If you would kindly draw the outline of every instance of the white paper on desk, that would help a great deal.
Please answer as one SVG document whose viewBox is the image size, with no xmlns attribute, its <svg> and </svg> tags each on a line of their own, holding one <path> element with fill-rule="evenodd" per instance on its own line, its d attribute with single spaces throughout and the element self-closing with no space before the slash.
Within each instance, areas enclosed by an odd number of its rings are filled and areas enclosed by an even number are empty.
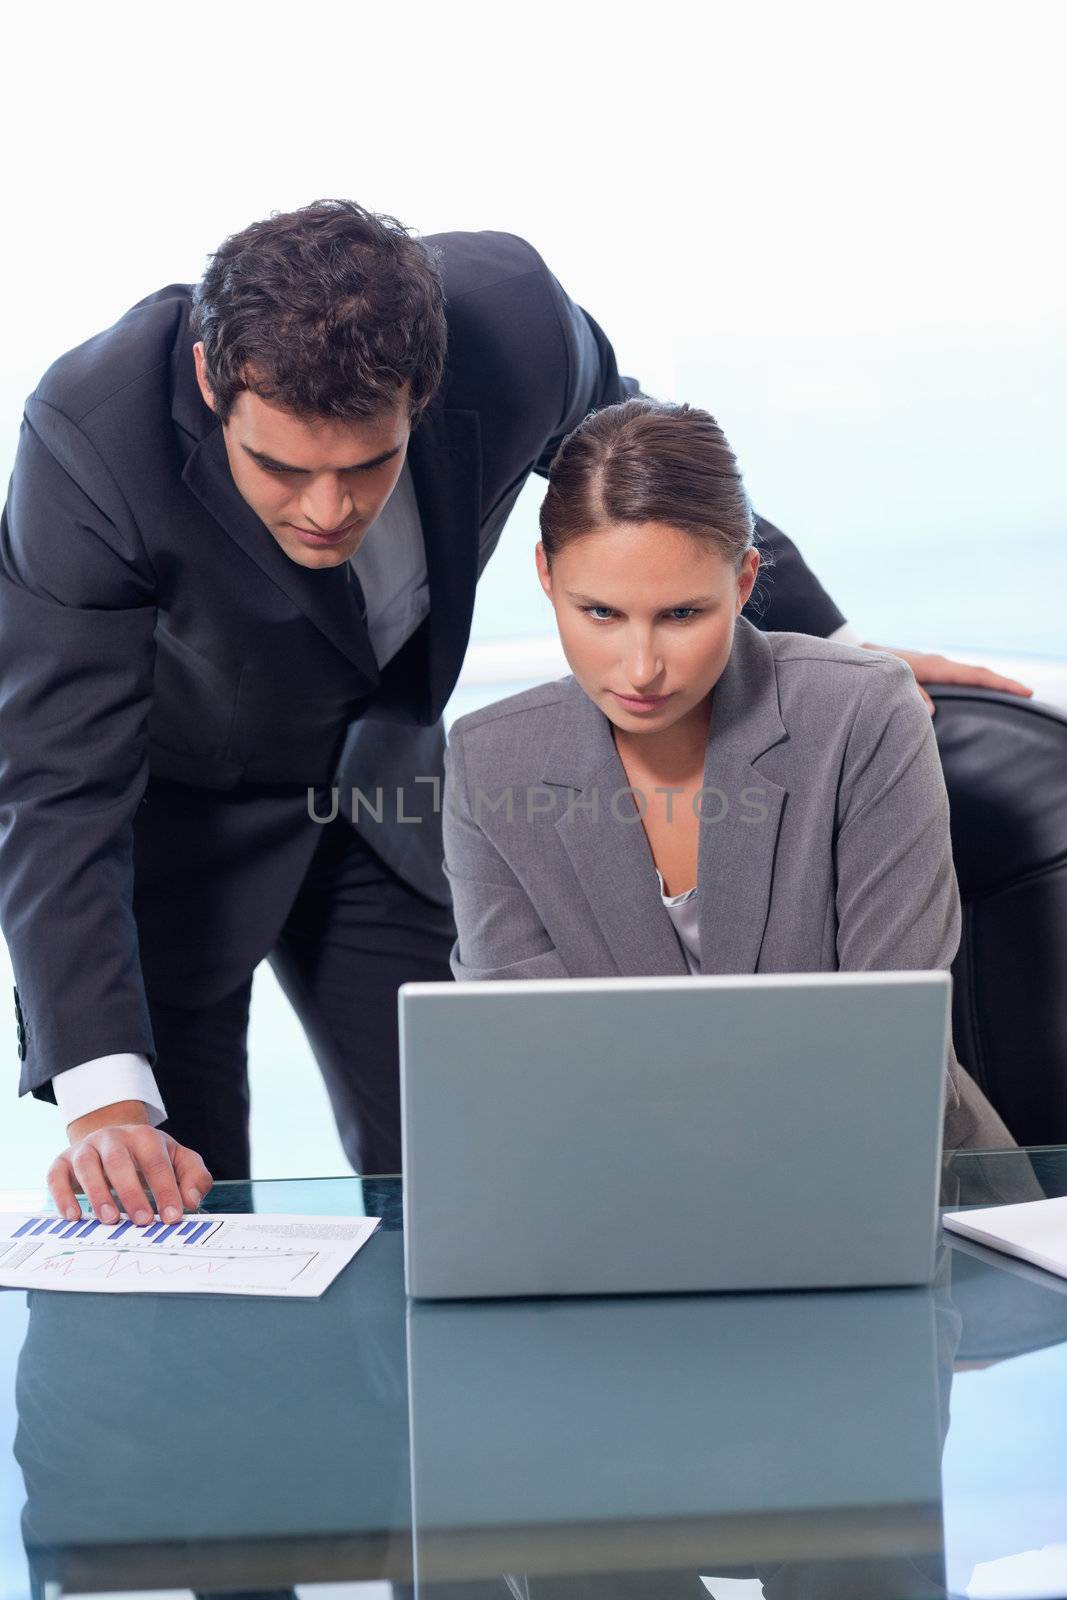
<svg viewBox="0 0 1067 1600">
<path fill-rule="evenodd" d="M 171 1226 L 158 1222 L 142 1229 L 121 1218 L 118 1224 L 102 1224 L 89 1217 L 72 1224 L 54 1214 L 2 1213 L 0 1217 L 0 1286 L 73 1292 L 237 1295 L 317 1299 L 377 1229 L 381 1219 L 260 1214 L 197 1214 Z"/>
<path fill-rule="evenodd" d="M 986 1246 L 1010 1255 L 1063 1277 L 1067 1277 L 1067 1196 L 1036 1201 L 982 1208 L 946 1214 L 942 1219 L 946 1228 Z"/>
</svg>

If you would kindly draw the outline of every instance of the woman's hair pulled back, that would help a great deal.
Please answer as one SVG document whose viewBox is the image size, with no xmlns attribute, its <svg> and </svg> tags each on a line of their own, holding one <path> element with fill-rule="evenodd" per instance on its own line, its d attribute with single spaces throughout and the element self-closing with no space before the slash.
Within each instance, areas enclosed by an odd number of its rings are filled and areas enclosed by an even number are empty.
<svg viewBox="0 0 1067 1600">
<path fill-rule="evenodd" d="M 549 562 L 570 542 L 605 525 L 659 523 L 675 527 L 714 546 L 737 569 L 753 542 L 754 518 L 735 457 L 717 421 L 706 410 L 639 397 L 591 413 L 564 439 L 550 467 L 548 489 L 539 514 L 542 540 Z"/>
</svg>

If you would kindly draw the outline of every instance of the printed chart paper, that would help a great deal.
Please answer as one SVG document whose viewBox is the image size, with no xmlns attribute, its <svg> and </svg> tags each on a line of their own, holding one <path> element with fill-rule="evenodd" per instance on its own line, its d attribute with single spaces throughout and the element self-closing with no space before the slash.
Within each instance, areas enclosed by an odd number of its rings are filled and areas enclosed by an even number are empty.
<svg viewBox="0 0 1067 1600">
<path fill-rule="evenodd" d="M 317 1299 L 377 1229 L 381 1219 L 260 1214 L 199 1214 L 170 1225 L 158 1221 L 142 1228 L 125 1219 L 107 1225 L 87 1216 L 74 1223 L 54 1215 L 0 1213 L 0 1286 L 70 1292 L 237 1295 Z"/>
</svg>

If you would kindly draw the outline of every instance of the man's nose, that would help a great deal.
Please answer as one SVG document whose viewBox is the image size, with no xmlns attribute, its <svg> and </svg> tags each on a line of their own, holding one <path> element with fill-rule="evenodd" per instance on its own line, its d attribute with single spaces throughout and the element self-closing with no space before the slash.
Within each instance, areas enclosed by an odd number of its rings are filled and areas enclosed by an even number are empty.
<svg viewBox="0 0 1067 1600">
<path fill-rule="evenodd" d="M 324 474 L 307 485 L 301 499 L 301 512 L 316 530 L 328 533 L 337 531 L 353 520 L 354 509 L 351 493 L 339 477 Z"/>
</svg>

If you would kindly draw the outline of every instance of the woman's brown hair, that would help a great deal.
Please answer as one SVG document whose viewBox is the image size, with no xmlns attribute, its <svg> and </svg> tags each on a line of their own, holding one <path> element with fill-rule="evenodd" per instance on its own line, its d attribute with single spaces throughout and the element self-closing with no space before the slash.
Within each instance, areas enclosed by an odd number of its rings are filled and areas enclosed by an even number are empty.
<svg viewBox="0 0 1067 1600">
<path fill-rule="evenodd" d="M 734 454 L 714 417 L 699 408 L 639 398 L 605 408 L 586 417 L 563 441 L 550 467 L 548 489 L 539 514 L 542 540 L 549 562 L 568 543 L 607 524 L 666 523 L 714 546 L 738 570 L 745 552 L 753 546 L 754 518 Z"/>
</svg>

